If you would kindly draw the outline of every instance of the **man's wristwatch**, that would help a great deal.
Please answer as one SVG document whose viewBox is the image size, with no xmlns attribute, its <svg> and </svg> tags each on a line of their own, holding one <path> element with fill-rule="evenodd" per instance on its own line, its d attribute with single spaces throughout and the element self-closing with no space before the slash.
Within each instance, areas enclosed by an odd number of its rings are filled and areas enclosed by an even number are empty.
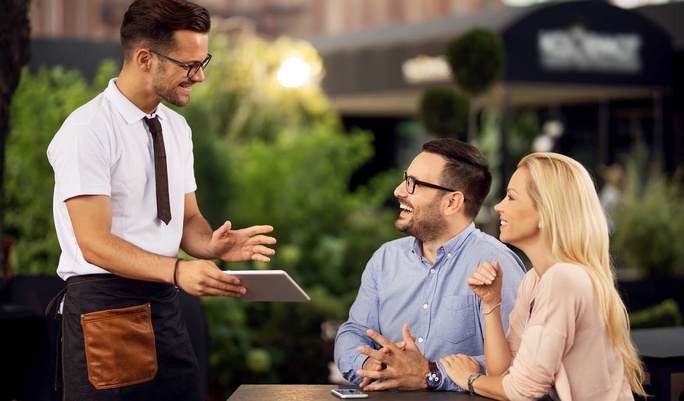
<svg viewBox="0 0 684 401">
<path fill-rule="evenodd" d="M 477 372 L 478 373 L 473 373 L 468 379 L 467 386 L 468 384 L 468 389 L 471 396 L 476 395 L 476 394 L 473 388 L 473 383 L 476 379 L 482 375 L 481 373 Z"/>
<path fill-rule="evenodd" d="M 439 387 L 442 382 L 443 377 L 441 372 L 437 366 L 436 362 L 429 362 L 429 370 L 425 377 L 426 385 L 427 383 L 428 390 L 434 391 Z"/>
</svg>

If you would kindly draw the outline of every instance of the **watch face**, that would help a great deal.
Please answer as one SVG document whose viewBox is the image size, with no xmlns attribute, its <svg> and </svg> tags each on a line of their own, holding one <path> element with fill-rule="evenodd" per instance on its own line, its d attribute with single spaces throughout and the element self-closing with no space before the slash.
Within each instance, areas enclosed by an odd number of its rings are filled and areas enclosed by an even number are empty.
<svg viewBox="0 0 684 401">
<path fill-rule="evenodd" d="M 473 387 L 473 383 L 475 380 L 476 379 L 481 376 L 481 373 L 473 373 L 468 379 L 468 388 L 470 395 L 476 395 L 476 394 Z"/>
<path fill-rule="evenodd" d="M 435 388 L 439 386 L 442 380 L 442 375 L 440 371 L 438 370 L 433 370 L 428 373 L 426 377 L 426 382 L 429 388 Z"/>
</svg>

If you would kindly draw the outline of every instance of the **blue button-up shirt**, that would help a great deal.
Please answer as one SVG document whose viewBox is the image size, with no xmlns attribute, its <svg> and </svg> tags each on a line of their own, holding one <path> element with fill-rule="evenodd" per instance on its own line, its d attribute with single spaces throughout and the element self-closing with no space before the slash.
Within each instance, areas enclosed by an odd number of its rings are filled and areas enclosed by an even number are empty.
<svg viewBox="0 0 684 401">
<path fill-rule="evenodd" d="M 476 267 L 485 261 L 498 261 L 503 271 L 502 304 L 500 309 L 504 330 L 508 330 L 508 317 L 515 303 L 516 293 L 526 271 L 525 267 L 517 255 L 493 237 L 480 231 L 471 223 L 465 230 L 439 247 L 434 265 L 422 256 L 420 242 L 414 237 L 406 237 L 386 243 L 375 252 L 364 270 L 358 295 L 349 312 L 349 320 L 339 328 L 335 342 L 335 362 L 346 379 L 358 385 L 364 378 L 356 375 L 356 370 L 361 368 L 367 356 L 358 352 L 357 347 L 361 345 L 376 349 L 381 347 L 366 335 L 367 328 L 375 330 L 393 342 L 402 341 L 401 329 L 404 323 L 409 323 L 409 329 L 416 337 L 416 345 L 428 360 L 434 361 L 451 354 L 461 353 L 475 356 L 484 368 L 484 355 L 483 340 L 484 320 L 479 299 L 470 289 L 466 281 Z M 447 376 L 443 367 L 438 363 L 444 379 L 438 390 L 463 391 Z"/>
</svg>

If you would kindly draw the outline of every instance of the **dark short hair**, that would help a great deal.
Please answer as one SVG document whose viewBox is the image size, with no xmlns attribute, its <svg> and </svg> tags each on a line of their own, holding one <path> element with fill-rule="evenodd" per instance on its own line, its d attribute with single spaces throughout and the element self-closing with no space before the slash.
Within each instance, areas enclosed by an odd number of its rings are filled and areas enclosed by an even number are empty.
<svg viewBox="0 0 684 401">
<path fill-rule="evenodd" d="M 175 31 L 186 30 L 202 33 L 208 33 L 211 26 L 209 12 L 203 7 L 187 0 L 135 0 L 129 7 L 124 16 L 120 31 L 120 37 L 125 59 L 131 57 L 136 48 L 144 46 L 162 52 L 167 52 L 173 49 L 176 44 L 173 37 Z"/>
<path fill-rule="evenodd" d="M 441 178 L 443 182 L 440 185 L 461 191 L 466 199 L 465 208 L 466 215 L 475 218 L 491 188 L 492 180 L 492 175 L 489 169 L 488 162 L 481 152 L 474 146 L 466 142 L 451 138 L 442 138 L 429 141 L 423 144 L 422 151 L 440 155 L 446 159 L 446 164 Z"/>
</svg>

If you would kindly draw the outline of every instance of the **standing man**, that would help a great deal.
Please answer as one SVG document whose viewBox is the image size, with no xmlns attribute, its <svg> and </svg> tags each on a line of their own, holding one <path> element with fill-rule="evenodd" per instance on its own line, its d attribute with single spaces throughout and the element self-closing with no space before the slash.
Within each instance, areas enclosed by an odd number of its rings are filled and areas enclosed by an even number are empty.
<svg viewBox="0 0 684 401">
<path fill-rule="evenodd" d="M 365 268 L 357 297 L 349 312 L 349 319 L 339 329 L 335 343 L 335 360 L 344 377 L 368 391 L 394 388 L 462 391 L 446 374 L 438 360 L 455 350 L 475 357 L 484 366 L 483 330 L 485 314 L 501 313 L 504 328 L 508 327 L 508 316 L 515 303 L 516 292 L 526 270 L 519 258 L 501 242 L 475 228 L 474 220 L 491 187 L 492 178 L 486 159 L 473 145 L 449 138 L 432 140 L 425 143 L 404 174 L 404 181 L 393 191 L 402 209 L 395 227 L 409 236 L 386 243 L 377 250 Z M 479 300 L 470 290 L 466 280 L 483 261 L 498 261 L 505 271 L 501 302 L 489 310 L 483 310 Z"/>
<path fill-rule="evenodd" d="M 64 401 L 87 400 L 201 400 L 198 367 L 175 293 L 181 289 L 192 295 L 241 297 L 246 291 L 237 278 L 222 272 L 211 259 L 233 262 L 253 260 L 268 262 L 275 251 L 268 247 L 277 241 L 267 235 L 274 229 L 270 226 L 256 226 L 233 231 L 229 220 L 214 232 L 200 213 L 196 199 L 191 130 L 184 118 L 164 105 L 162 101 L 181 107 L 188 103 L 193 85 L 204 81 L 204 70 L 211 59 L 208 49 L 209 13 L 205 8 L 186 0 L 134 0 L 125 14 L 120 33 L 124 56 L 124 65 L 118 77 L 111 80 L 105 91 L 70 115 L 50 143 L 47 154 L 55 173 L 54 218 L 62 253 L 56 273 L 68 282 L 62 305 L 63 391 Z M 184 261 L 178 258 L 179 247 L 197 260 Z"/>
</svg>

